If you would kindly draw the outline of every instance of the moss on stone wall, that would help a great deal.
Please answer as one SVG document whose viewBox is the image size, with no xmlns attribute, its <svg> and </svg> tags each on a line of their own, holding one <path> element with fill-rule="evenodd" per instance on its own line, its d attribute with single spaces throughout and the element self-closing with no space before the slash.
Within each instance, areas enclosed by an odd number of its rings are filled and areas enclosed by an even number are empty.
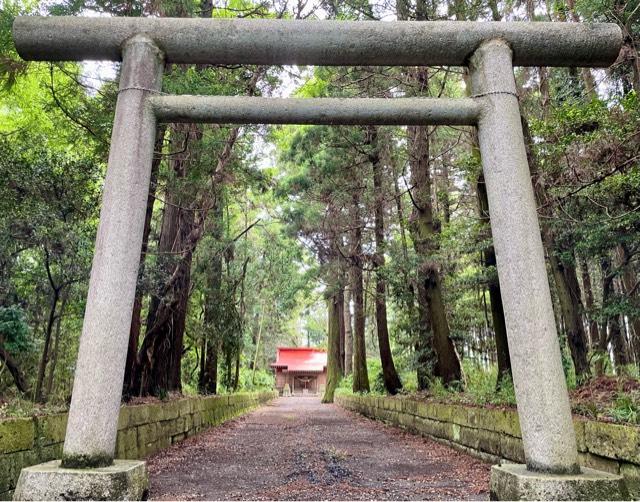
<svg viewBox="0 0 640 502">
<path fill-rule="evenodd" d="M 336 396 L 335 402 L 342 407 L 405 429 L 417 434 L 431 437 L 489 461 L 496 462 L 502 459 L 524 464 L 524 455 L 517 411 L 419 401 L 406 397 L 384 397 L 341 394 Z M 631 496 L 640 500 L 640 427 L 605 423 L 576 418 L 574 424 L 581 465 L 623 475 Z"/>
<path fill-rule="evenodd" d="M 0 421 L 0 453 L 9 453 L 17 451 L 27 450 L 33 448 L 35 433 L 33 420 L 29 418 L 20 418 L 18 419 L 13 419 Z"/>
<path fill-rule="evenodd" d="M 123 459 L 140 459 L 158 451 L 208 428 L 240 415 L 276 397 L 276 391 L 275 392 L 243 393 L 226 396 L 189 397 L 174 401 L 122 407 L 119 414 L 116 457 Z M 67 419 L 66 413 L 29 418 L 0 420 L 0 500 L 10 500 L 20 472 L 23 467 L 61 458 Z"/>
</svg>

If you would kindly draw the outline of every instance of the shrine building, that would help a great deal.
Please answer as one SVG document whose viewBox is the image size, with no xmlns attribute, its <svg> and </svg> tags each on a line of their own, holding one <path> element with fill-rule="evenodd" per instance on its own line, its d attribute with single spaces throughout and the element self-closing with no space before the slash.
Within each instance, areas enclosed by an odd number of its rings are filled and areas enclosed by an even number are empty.
<svg viewBox="0 0 640 502">
<path fill-rule="evenodd" d="M 327 354 L 325 350 L 314 348 L 282 347 L 278 347 L 276 361 L 270 365 L 275 370 L 276 386 L 281 395 L 287 395 L 287 384 L 288 391 L 295 396 L 316 395 L 324 392 L 327 378 Z"/>
</svg>

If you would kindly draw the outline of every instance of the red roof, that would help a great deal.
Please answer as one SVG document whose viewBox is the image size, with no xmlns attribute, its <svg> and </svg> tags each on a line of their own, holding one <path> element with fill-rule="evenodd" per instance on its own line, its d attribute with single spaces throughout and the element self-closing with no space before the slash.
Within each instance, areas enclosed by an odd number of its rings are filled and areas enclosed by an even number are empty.
<svg viewBox="0 0 640 502">
<path fill-rule="evenodd" d="M 271 364 L 271 367 L 286 369 L 289 371 L 308 372 L 323 372 L 327 365 L 327 354 L 324 350 L 313 348 L 278 347 L 277 352 L 277 358 L 275 363 Z"/>
</svg>

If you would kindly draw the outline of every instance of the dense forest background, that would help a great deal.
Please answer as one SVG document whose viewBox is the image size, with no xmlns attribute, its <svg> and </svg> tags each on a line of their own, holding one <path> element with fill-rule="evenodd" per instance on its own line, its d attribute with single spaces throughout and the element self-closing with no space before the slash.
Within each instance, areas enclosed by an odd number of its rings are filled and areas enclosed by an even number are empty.
<svg viewBox="0 0 640 502">
<path fill-rule="evenodd" d="M 337 385 L 358 392 L 422 392 L 435 398 L 514 404 L 504 318 L 491 240 L 489 211 L 473 128 L 460 127 L 213 126 L 174 124 L 158 127 L 136 301 L 132 315 L 124 390 L 125 399 L 153 396 L 164 399 L 174 393 L 217 393 L 273 386 L 270 368 L 278 345 L 321 346 L 330 350 L 328 401 Z M 32 413 L 35 406 L 65 407 L 70 397 L 117 90 L 118 64 L 25 63 L 15 54 L 10 27 L 15 15 L 142 16 L 387 20 L 428 20 L 614 22 L 623 30 L 624 45 L 617 61 L 607 70 L 536 68 L 516 69 L 533 186 L 535 190 L 566 375 L 580 411 L 635 422 L 640 420 L 640 141 L 640 2 L 611 0 L 396 0 L 215 1 L 211 0 L 0 0 L 0 409 L 3 414 Z M 465 69 L 449 67 L 283 67 L 168 65 L 162 89 L 167 93 L 252 96 L 346 97 L 467 96 Z"/>
</svg>

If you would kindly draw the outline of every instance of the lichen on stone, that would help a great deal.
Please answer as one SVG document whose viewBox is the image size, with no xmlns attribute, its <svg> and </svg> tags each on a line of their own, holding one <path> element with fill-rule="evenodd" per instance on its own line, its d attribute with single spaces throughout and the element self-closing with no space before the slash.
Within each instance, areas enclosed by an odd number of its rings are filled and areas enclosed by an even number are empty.
<svg viewBox="0 0 640 502">
<path fill-rule="evenodd" d="M 84 454 L 64 455 L 61 462 L 61 467 L 73 469 L 87 469 L 92 468 L 107 467 L 113 464 L 113 457 L 103 453 L 90 455 Z"/>
</svg>

